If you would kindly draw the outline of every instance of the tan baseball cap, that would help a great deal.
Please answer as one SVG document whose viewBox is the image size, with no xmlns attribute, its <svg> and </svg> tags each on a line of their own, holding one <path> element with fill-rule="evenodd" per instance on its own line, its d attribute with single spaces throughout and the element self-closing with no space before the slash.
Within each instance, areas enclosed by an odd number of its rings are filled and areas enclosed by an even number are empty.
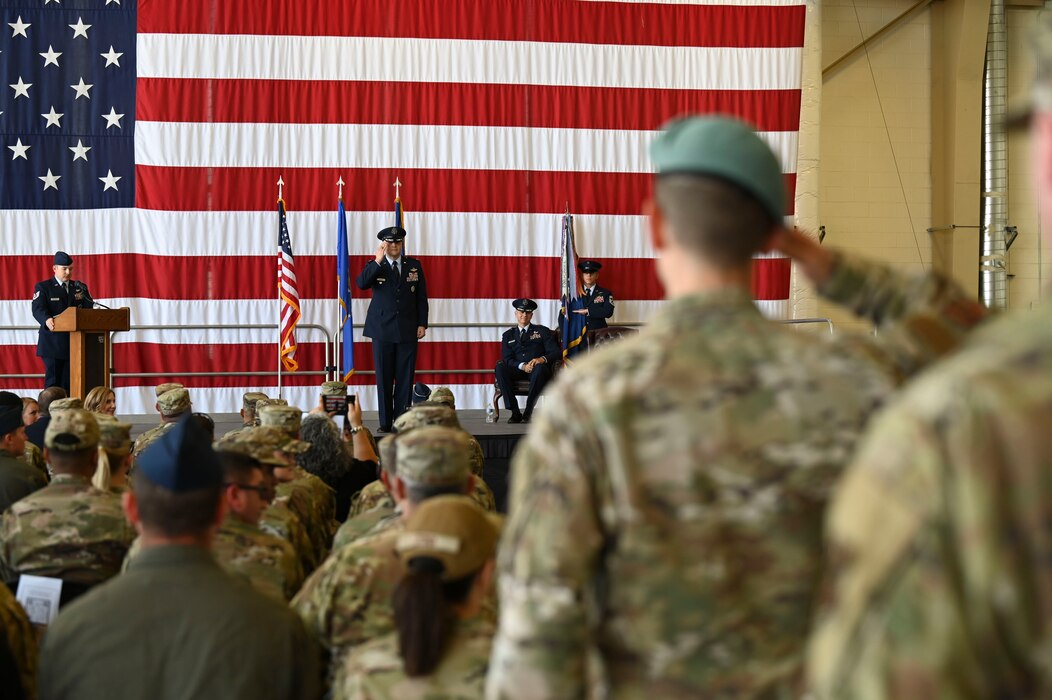
<svg viewBox="0 0 1052 700">
<path fill-rule="evenodd" d="M 500 516 L 489 514 L 468 497 L 457 495 L 443 495 L 427 499 L 417 506 L 406 522 L 405 529 L 397 538 L 396 548 L 400 561 L 407 570 L 412 568 L 414 559 L 425 557 L 438 560 L 442 565 L 441 579 L 447 581 L 460 579 L 481 569 L 486 562 L 495 557 L 502 524 Z"/>
</svg>

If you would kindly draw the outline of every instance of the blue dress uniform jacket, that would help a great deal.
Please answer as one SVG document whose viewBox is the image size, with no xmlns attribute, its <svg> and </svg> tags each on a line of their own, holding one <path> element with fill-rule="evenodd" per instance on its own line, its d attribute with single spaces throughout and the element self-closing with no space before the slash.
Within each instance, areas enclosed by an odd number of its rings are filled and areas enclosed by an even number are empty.
<svg viewBox="0 0 1052 700">
<path fill-rule="evenodd" d="M 396 283 L 392 267 L 385 257 L 379 265 L 371 259 L 356 279 L 356 284 L 360 290 L 372 289 L 372 300 L 368 308 L 363 334 L 375 341 L 398 342 L 416 342 L 417 327 L 428 327 L 428 302 L 425 276 L 421 263 L 414 258 L 403 256 L 399 262 L 401 269 L 401 283 Z"/>
<path fill-rule="evenodd" d="M 594 330 L 608 327 L 607 319 L 611 318 L 614 312 L 613 295 L 610 290 L 597 285 L 593 288 L 591 296 L 585 295 L 582 298 L 588 310 L 587 321 L 587 330 Z"/>
<path fill-rule="evenodd" d="M 517 326 L 510 329 L 502 335 L 502 359 L 508 367 L 517 369 L 519 364 L 544 356 L 549 366 L 553 366 L 560 361 L 562 352 L 556 338 L 556 334 L 549 328 L 535 324 L 530 324 L 524 341 L 520 341 L 520 332 Z"/>
<path fill-rule="evenodd" d="M 69 335 L 63 332 L 55 333 L 46 328 L 46 320 L 59 314 L 70 306 L 78 306 L 90 309 L 92 305 L 88 298 L 91 294 L 77 296 L 71 291 L 68 296 L 56 277 L 35 284 L 32 306 L 33 315 L 40 325 L 38 333 L 37 356 L 47 358 L 69 359 L 70 348 Z M 79 282 L 86 291 L 87 286 Z"/>
<path fill-rule="evenodd" d="M 502 337 L 502 359 L 495 366 L 495 378 L 504 400 L 505 407 L 512 411 L 512 422 L 528 420 L 536 402 L 552 375 L 553 369 L 561 359 L 562 351 L 555 332 L 543 326 L 532 324 L 526 329 L 525 338 L 521 337 L 520 329 L 516 326 L 505 332 Z M 524 414 L 520 415 L 512 384 L 512 381 L 529 380 L 529 387 Z M 530 374 L 518 369 L 519 364 L 543 356 L 547 362 L 535 367 Z"/>
</svg>

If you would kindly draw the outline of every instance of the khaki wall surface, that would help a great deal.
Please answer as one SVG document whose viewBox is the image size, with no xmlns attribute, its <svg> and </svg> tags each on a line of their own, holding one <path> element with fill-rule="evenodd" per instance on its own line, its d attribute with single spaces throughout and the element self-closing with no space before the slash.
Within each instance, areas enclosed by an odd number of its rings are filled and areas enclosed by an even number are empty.
<svg viewBox="0 0 1052 700">
<path fill-rule="evenodd" d="M 819 220 L 827 232 L 825 244 L 885 261 L 908 273 L 932 269 L 932 237 L 926 229 L 952 222 L 933 222 L 933 178 L 947 178 L 946 168 L 932 162 L 934 89 L 944 77 L 932 74 L 946 61 L 933 59 L 933 45 L 940 46 L 940 27 L 932 27 L 943 15 L 944 7 L 920 10 L 823 77 L 820 109 Z M 1010 252 L 1009 308 L 1027 308 L 1039 300 L 1051 272 L 1044 258 L 1034 198 L 1029 182 L 1026 133 L 1014 134 L 1010 142 L 1010 224 L 1018 226 L 1020 235 Z M 821 4 L 821 64 L 826 67 L 915 4 L 915 0 L 829 0 Z M 1024 96 L 1032 73 L 1025 35 L 1034 22 L 1035 8 L 1009 8 L 1009 95 Z M 955 233 L 957 271 L 970 279 L 972 251 L 978 268 L 978 231 L 964 230 Z M 866 330 L 869 326 L 828 303 L 819 300 L 816 314 L 832 318 L 840 330 Z M 981 137 L 976 133 L 974 149 L 981 151 Z M 938 179 L 935 188 L 952 186 Z M 939 0 L 945 4 L 961 0 Z"/>
</svg>

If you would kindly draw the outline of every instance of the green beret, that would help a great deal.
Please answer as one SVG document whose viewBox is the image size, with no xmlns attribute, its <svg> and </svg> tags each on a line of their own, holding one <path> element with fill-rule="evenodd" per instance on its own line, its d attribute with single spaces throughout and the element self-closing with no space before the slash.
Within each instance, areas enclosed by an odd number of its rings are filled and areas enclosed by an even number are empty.
<svg viewBox="0 0 1052 700">
<path fill-rule="evenodd" d="M 690 117 L 668 122 L 663 131 L 651 144 L 650 152 L 659 176 L 680 174 L 712 176 L 729 182 L 739 187 L 757 199 L 774 221 L 781 222 L 785 214 L 786 192 L 781 165 L 769 146 L 745 123 L 725 117 Z"/>
</svg>

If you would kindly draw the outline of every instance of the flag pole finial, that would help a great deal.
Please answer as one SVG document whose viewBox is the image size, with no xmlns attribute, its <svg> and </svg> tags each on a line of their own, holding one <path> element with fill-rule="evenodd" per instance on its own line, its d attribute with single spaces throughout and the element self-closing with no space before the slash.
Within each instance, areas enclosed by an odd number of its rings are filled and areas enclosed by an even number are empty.
<svg viewBox="0 0 1052 700">
<path fill-rule="evenodd" d="M 337 181 L 338 189 L 338 198 L 341 199 L 343 198 L 343 187 L 345 186 L 345 182 L 343 180 L 341 175 Z"/>
<path fill-rule="evenodd" d="M 278 200 L 283 199 L 283 191 L 284 181 L 280 175 L 276 183 L 278 187 Z"/>
<path fill-rule="evenodd" d="M 393 184 L 396 191 L 396 198 L 400 198 L 400 188 L 402 185 L 399 178 L 396 175 L 396 179 Z"/>
</svg>

